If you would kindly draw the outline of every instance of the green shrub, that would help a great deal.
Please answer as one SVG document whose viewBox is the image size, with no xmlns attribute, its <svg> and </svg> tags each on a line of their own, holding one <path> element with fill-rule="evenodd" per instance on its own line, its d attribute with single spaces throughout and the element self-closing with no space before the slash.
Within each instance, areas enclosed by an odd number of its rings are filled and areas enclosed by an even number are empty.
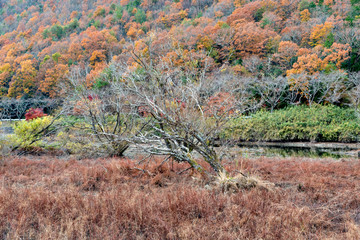
<svg viewBox="0 0 360 240">
<path fill-rule="evenodd" d="M 138 9 L 135 15 L 135 20 L 136 22 L 141 24 L 146 21 L 146 16 L 145 12 L 141 9 Z"/>
<path fill-rule="evenodd" d="M 55 25 L 54 25 L 50 28 L 50 32 L 54 35 L 54 40 L 60 40 L 64 35 L 64 30 L 62 26 L 57 24 Z"/>
<path fill-rule="evenodd" d="M 259 22 L 263 17 L 263 13 L 264 14 L 266 9 L 263 7 L 255 11 L 254 16 L 254 18 L 255 22 Z"/>
<path fill-rule="evenodd" d="M 100 28 L 101 26 L 101 22 L 98 20 L 96 20 L 93 25 L 96 29 Z"/>
<path fill-rule="evenodd" d="M 58 63 L 58 61 L 61 56 L 62 55 L 58 52 L 57 52 L 53 54 L 52 57 L 53 61 L 57 63 Z"/>
<path fill-rule="evenodd" d="M 64 31 L 67 32 L 71 32 L 75 30 L 75 29 L 79 27 L 79 23 L 77 19 L 73 19 L 69 24 L 64 27 Z"/>
<path fill-rule="evenodd" d="M 12 145 L 24 149 L 29 149 L 33 147 L 44 147 L 44 142 L 40 138 L 45 135 L 42 131 L 50 125 L 53 119 L 51 116 L 47 116 L 38 118 L 28 121 L 22 121 L 15 123 L 13 127 L 14 129 L 14 134 L 10 135 L 9 140 Z"/>
<path fill-rule="evenodd" d="M 50 56 L 48 55 L 46 55 L 43 60 L 40 64 L 40 66 L 43 65 L 46 61 L 50 59 Z"/>
<path fill-rule="evenodd" d="M 42 34 L 43 38 L 44 39 L 48 38 L 50 34 L 50 30 L 49 29 L 45 29 Z"/>
<path fill-rule="evenodd" d="M 116 8 L 115 13 L 115 17 L 119 20 L 122 18 L 123 14 L 123 9 L 124 11 L 123 7 L 119 6 L 117 7 Z"/>
<path fill-rule="evenodd" d="M 257 112 L 251 116 L 232 119 L 222 134 L 222 138 L 238 139 L 248 141 L 324 141 L 347 142 L 355 142 L 359 141 L 360 129 L 360 121 L 354 109 L 346 109 L 335 106 L 318 106 L 311 107 L 303 106 L 297 106 L 275 111 L 272 113 L 264 111 Z"/>
</svg>

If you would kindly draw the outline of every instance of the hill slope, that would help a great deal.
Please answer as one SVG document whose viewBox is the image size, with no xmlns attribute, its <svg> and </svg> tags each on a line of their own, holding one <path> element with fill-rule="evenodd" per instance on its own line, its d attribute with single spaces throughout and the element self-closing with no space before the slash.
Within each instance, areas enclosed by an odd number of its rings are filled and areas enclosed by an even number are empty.
<svg viewBox="0 0 360 240">
<path fill-rule="evenodd" d="M 279 1 L 265 0 L 252 1 L 242 0 L 223 0 L 219 1 L 201 0 L 177 0 L 173 1 L 155 0 L 123 0 L 119 1 L 105 0 L 63 0 L 14 0 L 0 2 L 0 97 L 25 98 L 38 96 L 55 98 L 61 93 L 58 83 L 66 80 L 66 76 L 74 65 L 87 69 L 88 74 L 87 78 L 90 85 L 96 80 L 96 76 L 101 73 L 110 61 L 122 61 L 135 69 L 140 68 L 132 56 L 140 56 L 146 60 L 154 59 L 158 62 L 167 62 L 186 71 L 197 71 L 206 67 L 207 74 L 214 74 L 219 70 L 241 76 L 268 75 L 273 76 L 306 73 L 327 72 L 339 69 L 345 69 L 349 71 L 359 71 L 360 21 L 360 0 L 335 1 L 331 0 L 310 1 L 304 0 L 283 0 Z"/>
</svg>

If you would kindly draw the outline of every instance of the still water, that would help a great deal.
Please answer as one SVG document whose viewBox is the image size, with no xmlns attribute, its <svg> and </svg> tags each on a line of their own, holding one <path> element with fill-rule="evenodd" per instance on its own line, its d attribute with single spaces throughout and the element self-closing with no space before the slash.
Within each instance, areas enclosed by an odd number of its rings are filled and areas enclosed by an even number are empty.
<svg viewBox="0 0 360 240">
<path fill-rule="evenodd" d="M 310 148 L 288 147 L 258 147 L 254 146 L 250 147 L 248 146 L 246 147 L 236 147 L 231 152 L 238 151 L 238 155 L 247 158 L 264 156 L 269 157 L 297 157 L 320 158 L 333 158 L 337 159 L 344 158 L 357 157 L 357 152 L 353 150 L 337 149 L 332 149 Z"/>
</svg>

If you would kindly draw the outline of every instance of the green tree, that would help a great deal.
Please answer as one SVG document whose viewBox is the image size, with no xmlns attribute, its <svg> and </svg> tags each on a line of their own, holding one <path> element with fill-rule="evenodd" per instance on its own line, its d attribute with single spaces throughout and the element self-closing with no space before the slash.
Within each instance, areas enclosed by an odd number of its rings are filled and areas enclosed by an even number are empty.
<svg viewBox="0 0 360 240">
<path fill-rule="evenodd" d="M 146 21 L 146 16 L 145 12 L 141 9 L 138 9 L 135 15 L 135 21 L 141 24 Z"/>
</svg>

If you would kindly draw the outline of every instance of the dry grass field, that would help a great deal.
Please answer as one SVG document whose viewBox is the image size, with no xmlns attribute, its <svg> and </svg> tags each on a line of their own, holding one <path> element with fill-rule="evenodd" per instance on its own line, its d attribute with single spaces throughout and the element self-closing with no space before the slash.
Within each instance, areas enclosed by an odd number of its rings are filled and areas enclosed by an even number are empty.
<svg viewBox="0 0 360 240">
<path fill-rule="evenodd" d="M 240 159 L 238 163 L 224 163 L 230 174 L 235 175 L 240 170 L 275 184 L 273 188 L 262 188 L 258 187 L 231 192 L 225 192 L 206 176 L 190 171 L 177 174 L 187 166 L 170 162 L 159 166 L 162 159 L 155 159 L 146 164 L 138 166 L 135 161 L 119 158 L 88 160 L 61 159 L 49 156 L 28 156 L 24 157 L 8 157 L 0 161 L 0 239 L 360 239 L 360 162 L 356 160 L 315 160 L 299 158 L 274 158 Z"/>
</svg>

